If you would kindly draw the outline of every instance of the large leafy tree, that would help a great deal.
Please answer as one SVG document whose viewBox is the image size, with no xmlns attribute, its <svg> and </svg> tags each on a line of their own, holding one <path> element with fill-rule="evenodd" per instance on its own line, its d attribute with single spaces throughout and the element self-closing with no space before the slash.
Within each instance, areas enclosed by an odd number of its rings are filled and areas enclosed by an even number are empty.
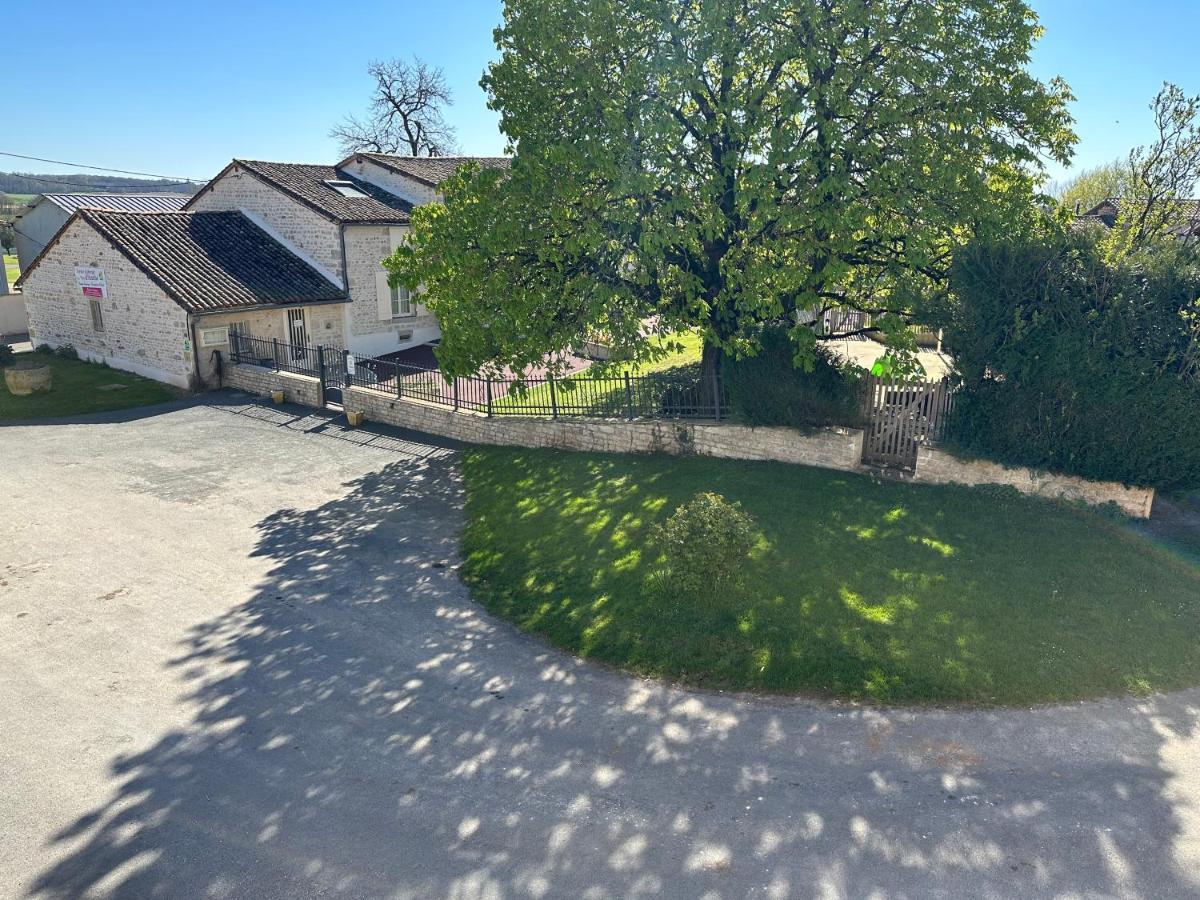
<svg viewBox="0 0 1200 900">
<path fill-rule="evenodd" d="M 482 80 L 514 153 L 508 173 L 466 169 L 444 186 L 445 203 L 417 209 L 410 243 L 387 262 L 397 279 L 423 287 L 444 328 L 439 358 L 446 371 L 466 372 L 491 363 L 525 367 L 599 329 L 621 346 L 653 354 L 647 332 L 698 326 L 704 334 L 706 365 L 717 366 L 724 352 L 752 352 L 762 322 L 790 322 L 800 360 L 815 341 L 813 310 L 841 304 L 878 314 L 884 329 L 913 311 L 915 299 L 942 284 L 950 251 L 969 232 L 1005 227 L 1029 213 L 1044 158 L 1067 160 L 1073 142 L 1064 83 L 1040 83 L 1026 69 L 1039 30 L 1033 12 L 1020 0 L 616 0 L 506 0 L 503 24 L 494 34 L 501 55 Z"/>
</svg>

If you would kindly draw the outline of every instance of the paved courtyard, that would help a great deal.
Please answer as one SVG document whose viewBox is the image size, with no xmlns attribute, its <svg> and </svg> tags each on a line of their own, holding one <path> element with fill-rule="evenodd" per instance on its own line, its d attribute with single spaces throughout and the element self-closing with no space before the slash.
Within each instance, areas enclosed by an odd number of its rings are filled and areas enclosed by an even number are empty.
<svg viewBox="0 0 1200 900">
<path fill-rule="evenodd" d="M 16 897 L 744 897 L 1200 897 L 1200 692 L 1030 710 L 906 711 L 689 692 L 579 664 L 481 613 L 456 579 L 461 499 L 454 449 L 413 435 L 347 430 L 325 417 L 222 394 L 203 403 L 126 421 L 0 428 L 0 895 Z"/>
</svg>

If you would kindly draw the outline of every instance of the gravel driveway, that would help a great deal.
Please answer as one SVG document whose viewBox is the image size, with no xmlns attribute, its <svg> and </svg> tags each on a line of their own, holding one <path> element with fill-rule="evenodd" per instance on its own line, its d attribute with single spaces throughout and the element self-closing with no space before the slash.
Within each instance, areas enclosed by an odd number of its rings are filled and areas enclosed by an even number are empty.
<svg viewBox="0 0 1200 900">
<path fill-rule="evenodd" d="M 1200 891 L 1200 692 L 1027 711 L 906 711 L 693 693 L 581 665 L 488 617 L 473 605 L 454 573 L 461 498 L 453 449 L 412 435 L 346 431 L 321 415 L 262 407 L 228 393 L 193 406 L 124 422 L 0 428 L 0 893 L 18 897 L 744 897 L 1196 897 Z"/>
</svg>

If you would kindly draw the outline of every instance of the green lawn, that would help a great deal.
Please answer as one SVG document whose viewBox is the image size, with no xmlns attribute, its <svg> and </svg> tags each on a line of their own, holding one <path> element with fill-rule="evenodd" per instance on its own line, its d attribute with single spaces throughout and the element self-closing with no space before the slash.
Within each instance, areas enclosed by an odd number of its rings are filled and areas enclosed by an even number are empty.
<svg viewBox="0 0 1200 900">
<path fill-rule="evenodd" d="M 17 256 L 5 254 L 3 258 L 8 284 L 10 289 L 20 274 Z"/>
<path fill-rule="evenodd" d="M 610 388 L 606 385 L 598 391 L 592 382 L 597 377 L 620 379 L 626 372 L 636 375 L 665 372 L 700 363 L 703 342 L 697 333 L 686 332 L 666 337 L 655 338 L 652 343 L 659 347 L 672 347 L 661 358 L 636 365 L 622 361 L 597 362 L 575 376 L 559 379 L 556 383 L 556 399 L 565 405 L 579 408 L 594 416 L 622 416 L 626 408 L 625 389 L 618 382 Z M 531 406 L 536 410 L 551 410 L 551 397 L 549 385 L 541 384 L 521 394 L 513 393 L 496 400 L 494 407 L 497 411 L 510 410 L 524 415 Z"/>
<path fill-rule="evenodd" d="M 1200 682 L 1200 569 L 1163 552 L 1115 520 L 998 490 L 877 482 L 867 477 L 773 463 L 486 448 L 469 450 L 463 461 L 467 493 L 464 576 L 483 606 L 569 651 L 640 673 L 711 687 L 822 694 L 891 702 L 962 701 L 985 704 L 1018 704 L 1173 689 Z M 700 490 L 713 490 L 741 503 L 761 527 L 761 540 L 738 586 L 711 597 L 665 597 L 649 529 Z"/>
<path fill-rule="evenodd" d="M 23 396 L 12 396 L 0 375 L 0 422 L 18 420 L 72 416 L 80 414 L 121 409 L 163 402 L 177 396 L 177 392 L 165 385 L 127 372 L 81 361 L 59 359 L 48 354 L 18 354 L 18 361 L 33 358 L 50 361 L 52 368 L 53 387 L 49 392 Z"/>
</svg>

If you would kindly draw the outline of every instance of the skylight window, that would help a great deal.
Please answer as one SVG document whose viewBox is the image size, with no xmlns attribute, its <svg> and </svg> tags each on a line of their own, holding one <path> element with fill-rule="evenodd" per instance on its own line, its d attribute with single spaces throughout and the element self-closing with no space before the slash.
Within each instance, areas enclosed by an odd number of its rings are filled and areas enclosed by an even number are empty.
<svg viewBox="0 0 1200 900">
<path fill-rule="evenodd" d="M 369 199 L 369 196 L 360 189 L 351 181 L 339 180 L 327 180 L 323 182 L 333 190 L 346 198 Z"/>
</svg>

